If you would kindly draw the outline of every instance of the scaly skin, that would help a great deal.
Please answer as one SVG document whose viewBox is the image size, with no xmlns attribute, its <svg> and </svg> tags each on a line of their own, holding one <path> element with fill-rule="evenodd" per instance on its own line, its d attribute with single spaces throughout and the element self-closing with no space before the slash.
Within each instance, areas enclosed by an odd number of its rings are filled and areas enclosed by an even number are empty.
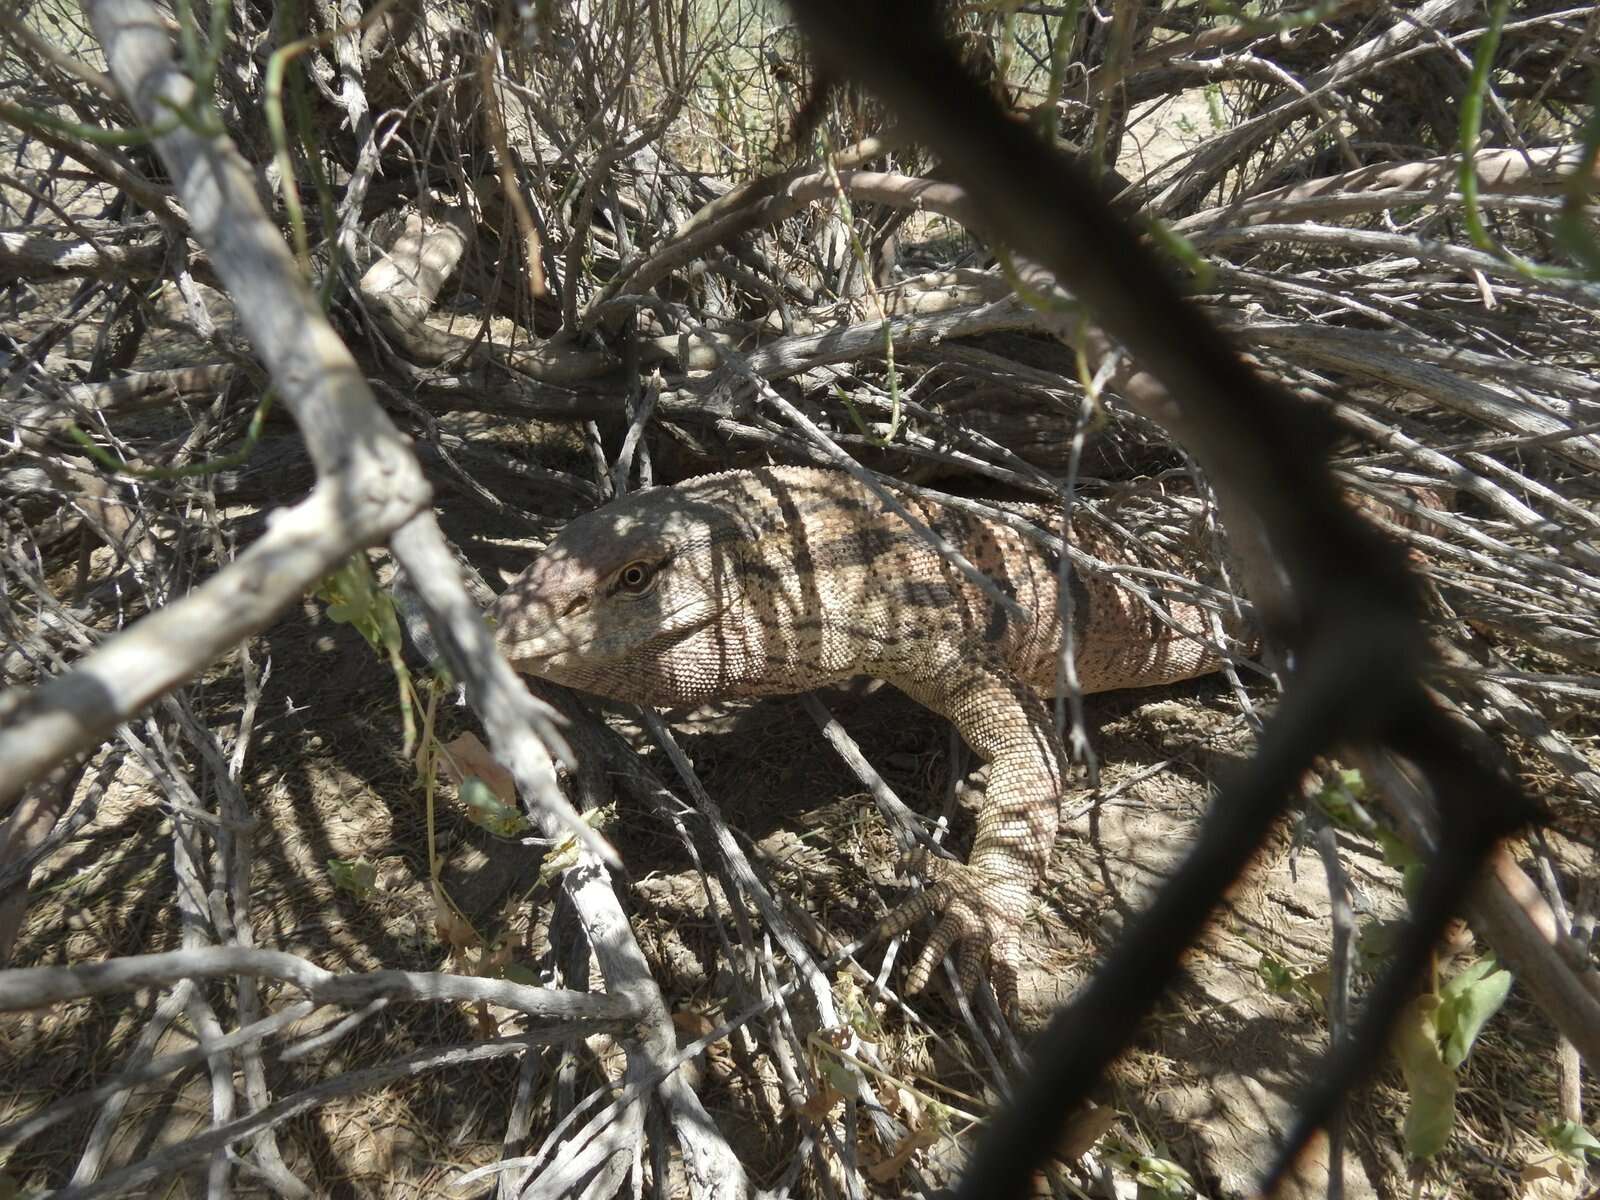
<svg viewBox="0 0 1600 1200">
<path fill-rule="evenodd" d="M 957 948 L 960 983 L 970 991 L 987 964 L 1003 1002 L 1014 1000 L 1022 924 L 1053 847 L 1066 764 L 1044 696 L 1053 695 L 1060 635 L 1056 556 L 1002 525 L 904 495 L 905 506 L 963 552 L 1034 618 L 1027 627 L 1008 616 L 865 488 L 841 472 L 796 467 L 723 473 L 634 494 L 573 520 L 494 605 L 498 645 L 518 670 L 611 698 L 652 705 L 693 703 L 725 697 L 796 693 L 862 674 L 882 678 L 951 720 L 992 768 L 969 863 L 934 862 L 931 886 L 880 923 L 880 935 L 898 934 L 928 912 L 943 916 L 907 979 L 919 991 L 948 950 Z M 1083 692 L 1169 683 L 1214 671 L 1221 661 L 1199 643 L 1159 621 L 1139 599 L 1109 580 L 1073 576 L 1076 667 Z M 1102 560 L 1129 563 L 1127 550 L 1079 523 L 1075 543 Z M 1183 630 L 1206 629 L 1199 611 L 1175 602 L 1168 615 Z M 1149 557 L 1140 564 L 1174 570 L 1177 564 Z"/>
</svg>

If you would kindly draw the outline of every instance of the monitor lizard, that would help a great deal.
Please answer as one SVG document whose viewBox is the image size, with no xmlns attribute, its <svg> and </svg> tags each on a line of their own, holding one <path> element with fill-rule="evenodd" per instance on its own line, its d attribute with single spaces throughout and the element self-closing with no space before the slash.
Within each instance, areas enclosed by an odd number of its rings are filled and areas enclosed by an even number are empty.
<svg viewBox="0 0 1600 1200">
<path fill-rule="evenodd" d="M 862 674 L 883 679 L 954 723 L 973 750 L 992 765 L 968 862 L 932 860 L 929 887 L 880 921 L 877 934 L 891 937 L 932 912 L 942 917 L 907 978 L 910 991 L 920 991 L 948 950 L 956 949 L 959 983 L 970 992 L 985 968 L 1004 1003 L 1015 1000 L 1022 925 L 1053 848 L 1067 763 L 1046 698 L 1055 694 L 1060 633 L 1057 554 L 1001 523 L 904 493 L 896 498 L 994 581 L 1030 619 L 1012 617 L 859 482 L 837 470 L 771 467 L 698 477 L 678 485 L 635 492 L 572 520 L 493 605 L 497 645 L 519 671 L 617 700 L 672 706 L 729 697 L 793 694 Z M 1223 658 L 1210 647 L 1205 615 L 1189 603 L 1165 601 L 1168 624 L 1113 577 L 1070 572 L 1075 665 L 1083 693 L 1169 683 L 1216 671 Z M 1079 516 L 1073 520 L 1073 543 L 1104 562 L 1196 572 L 1144 547 L 1134 551 Z"/>
</svg>

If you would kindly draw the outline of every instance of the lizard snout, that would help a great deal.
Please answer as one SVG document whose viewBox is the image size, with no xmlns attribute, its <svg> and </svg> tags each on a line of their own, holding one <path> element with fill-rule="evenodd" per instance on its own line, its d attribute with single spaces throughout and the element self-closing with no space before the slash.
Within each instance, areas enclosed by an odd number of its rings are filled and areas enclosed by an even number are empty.
<svg viewBox="0 0 1600 1200">
<path fill-rule="evenodd" d="M 505 590 L 490 608 L 497 646 L 506 657 L 518 665 L 548 658 L 560 652 L 563 643 L 558 626 L 564 620 L 580 616 L 591 607 L 591 587 L 570 564 L 544 557 L 534 563 Z"/>
</svg>

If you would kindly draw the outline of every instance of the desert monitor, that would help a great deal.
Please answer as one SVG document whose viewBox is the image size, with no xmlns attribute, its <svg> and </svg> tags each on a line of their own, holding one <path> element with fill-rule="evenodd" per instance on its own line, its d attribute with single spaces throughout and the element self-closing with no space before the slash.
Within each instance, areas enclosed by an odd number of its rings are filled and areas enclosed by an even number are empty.
<svg viewBox="0 0 1600 1200">
<path fill-rule="evenodd" d="M 960 981 L 969 991 L 987 964 L 1002 999 L 1014 998 L 1022 924 L 1053 847 L 1066 762 L 1046 700 L 1055 690 L 1059 636 L 1057 555 L 1002 524 L 903 494 L 908 510 L 954 545 L 1032 617 L 1026 624 L 1013 618 L 858 482 L 838 471 L 779 467 L 717 474 L 627 496 L 570 522 L 493 606 L 499 646 L 518 670 L 611 698 L 653 705 L 799 692 L 861 674 L 881 678 L 952 721 L 991 769 L 969 862 L 933 861 L 931 886 L 880 923 L 880 935 L 898 934 L 928 912 L 943 916 L 907 979 L 919 991 L 946 952 L 957 947 Z M 1108 578 L 1071 575 L 1076 669 L 1084 692 L 1170 683 L 1214 671 L 1222 660 L 1199 641 L 1158 620 L 1144 602 Z M 1129 565 L 1131 551 L 1080 519 L 1074 523 L 1074 543 L 1102 560 Z M 1209 628 L 1197 608 L 1174 601 L 1165 607 L 1173 624 L 1197 632 Z M 1139 565 L 1174 569 L 1175 563 L 1141 552 Z"/>
</svg>

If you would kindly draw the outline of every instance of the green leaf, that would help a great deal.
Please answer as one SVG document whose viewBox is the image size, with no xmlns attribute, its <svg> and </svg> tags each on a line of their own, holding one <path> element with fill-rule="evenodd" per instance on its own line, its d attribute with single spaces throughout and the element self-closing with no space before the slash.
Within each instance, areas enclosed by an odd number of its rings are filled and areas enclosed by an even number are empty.
<svg viewBox="0 0 1600 1200">
<path fill-rule="evenodd" d="M 1366 783 L 1359 770 L 1351 769 L 1339 769 L 1333 778 L 1325 779 L 1317 797 L 1317 801 L 1333 822 L 1341 828 L 1352 831 L 1361 831 L 1362 825 L 1354 813 L 1353 805 L 1364 800 L 1367 792 Z"/>
<path fill-rule="evenodd" d="M 1103 1139 L 1100 1144 L 1107 1158 L 1130 1174 L 1137 1186 L 1140 1200 L 1180 1200 L 1195 1193 L 1192 1177 L 1181 1165 L 1166 1157 L 1167 1148 L 1158 1142 L 1149 1154 L 1124 1140 L 1113 1135 Z"/>
<path fill-rule="evenodd" d="M 1257 971 L 1269 990 L 1277 995 L 1286 996 L 1293 992 L 1296 981 L 1296 976 L 1290 967 L 1269 952 L 1263 952 L 1257 964 Z"/>
<path fill-rule="evenodd" d="M 374 894 L 376 890 L 376 868 L 363 858 L 350 860 L 331 858 L 327 860 L 330 876 L 335 887 L 363 900 Z"/>
<path fill-rule="evenodd" d="M 1194 1193 L 1192 1178 L 1182 1166 L 1168 1159 L 1152 1155 L 1147 1155 L 1139 1158 L 1134 1165 L 1134 1175 L 1141 1194 L 1151 1194 L 1161 1200 L 1179 1200 Z"/>
<path fill-rule="evenodd" d="M 1414 901 L 1417 887 L 1421 880 L 1425 864 L 1412 848 L 1390 830 L 1380 828 L 1377 832 L 1377 838 L 1386 863 L 1402 873 L 1402 886 L 1407 899 Z"/>
<path fill-rule="evenodd" d="M 855 1098 L 859 1096 L 863 1080 L 860 1073 L 853 1065 L 841 1060 L 830 1054 L 822 1054 L 817 1057 L 817 1065 L 819 1073 L 830 1087 L 844 1097 Z"/>
<path fill-rule="evenodd" d="M 1600 1141 L 1582 1124 L 1571 1121 L 1559 1121 L 1545 1126 L 1542 1132 L 1547 1142 L 1560 1154 L 1570 1159 L 1581 1161 L 1588 1159 L 1600 1160 Z"/>
<path fill-rule="evenodd" d="M 414 749 L 416 735 L 413 710 L 408 698 L 410 690 L 409 673 L 403 661 L 400 623 L 391 596 L 379 588 L 364 551 L 357 551 L 348 557 L 336 571 L 322 580 L 315 594 L 327 604 L 330 620 L 351 625 L 374 647 L 386 653 L 395 676 L 404 731 L 404 757 L 410 758 Z"/>
<path fill-rule="evenodd" d="M 1392 1046 L 1401 1066 L 1411 1098 L 1403 1129 L 1407 1151 L 1414 1159 L 1430 1158 L 1444 1148 L 1452 1128 L 1457 1080 L 1455 1072 L 1446 1064 L 1441 1049 L 1439 1031 L 1440 995 L 1430 993 L 1418 997 L 1403 1010 L 1396 1025 Z"/>
<path fill-rule="evenodd" d="M 472 776 L 464 780 L 460 789 L 460 798 L 466 806 L 466 815 L 471 822 L 497 836 L 509 838 L 529 828 L 529 821 L 520 809 L 503 801 L 483 779 Z"/>
<path fill-rule="evenodd" d="M 1471 964 L 1442 987 L 1439 994 L 1441 1002 L 1438 1019 L 1444 1063 L 1453 1070 L 1464 1062 L 1484 1025 L 1504 1003 L 1513 982 L 1511 974 L 1498 966 L 1493 957 L 1487 956 Z"/>
<path fill-rule="evenodd" d="M 316 593 L 328 606 L 328 617 L 336 622 L 350 624 L 373 646 L 392 654 L 399 651 L 402 643 L 399 621 L 390 596 L 378 587 L 370 565 L 364 553 L 358 552 L 346 559 L 334 573 L 323 579 Z"/>
</svg>

